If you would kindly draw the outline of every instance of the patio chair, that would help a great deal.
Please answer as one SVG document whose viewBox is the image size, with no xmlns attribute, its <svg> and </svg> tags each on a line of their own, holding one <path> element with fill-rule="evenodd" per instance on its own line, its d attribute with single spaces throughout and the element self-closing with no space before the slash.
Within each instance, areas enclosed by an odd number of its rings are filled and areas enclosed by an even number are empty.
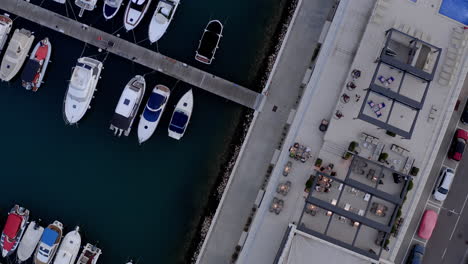
<svg viewBox="0 0 468 264">
<path fill-rule="evenodd" d="M 378 78 L 378 80 L 382 83 L 380 84 L 385 84 L 387 80 L 386 79 L 384 76 L 380 75 Z"/>
<path fill-rule="evenodd" d="M 393 76 L 391 76 L 386 80 L 387 84 L 388 85 L 392 84 L 395 80 Z"/>
<path fill-rule="evenodd" d="M 380 109 L 384 108 L 386 106 L 384 102 L 383 102 L 378 105 Z"/>
<path fill-rule="evenodd" d="M 382 114 L 380 111 L 376 111 L 375 113 L 378 119 L 379 118 L 383 115 Z"/>
<path fill-rule="evenodd" d="M 369 100 L 368 103 L 371 108 L 374 108 L 375 107 L 375 103 L 371 100 Z"/>
</svg>

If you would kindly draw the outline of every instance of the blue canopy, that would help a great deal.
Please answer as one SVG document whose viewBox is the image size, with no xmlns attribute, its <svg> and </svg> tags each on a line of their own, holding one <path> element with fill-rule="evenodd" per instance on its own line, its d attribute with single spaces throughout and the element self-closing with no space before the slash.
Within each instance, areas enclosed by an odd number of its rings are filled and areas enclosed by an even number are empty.
<svg viewBox="0 0 468 264">
<path fill-rule="evenodd" d="M 184 112 L 178 111 L 176 111 L 173 116 L 170 125 L 170 130 L 178 133 L 181 134 L 184 132 L 188 119 L 188 114 L 187 116 Z"/>
<path fill-rule="evenodd" d="M 162 110 L 153 111 L 151 110 L 147 107 L 145 107 L 145 109 L 143 113 L 143 117 L 147 120 L 151 122 L 153 122 L 157 121 L 160 115 L 161 111 Z"/>
<path fill-rule="evenodd" d="M 53 246 L 55 242 L 58 237 L 59 234 L 56 231 L 49 228 L 46 228 L 42 236 L 41 241 L 42 242 L 49 246 Z"/>
<path fill-rule="evenodd" d="M 152 93 L 149 99 L 148 104 L 147 104 L 150 109 L 155 110 L 159 109 L 163 103 L 164 103 L 166 99 L 167 98 L 162 95 L 157 93 Z"/>
</svg>

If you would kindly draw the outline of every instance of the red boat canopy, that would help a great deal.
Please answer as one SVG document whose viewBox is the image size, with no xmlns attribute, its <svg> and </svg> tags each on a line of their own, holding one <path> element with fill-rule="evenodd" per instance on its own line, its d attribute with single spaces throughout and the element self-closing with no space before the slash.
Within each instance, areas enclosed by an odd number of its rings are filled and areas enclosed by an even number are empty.
<svg viewBox="0 0 468 264">
<path fill-rule="evenodd" d="M 8 218 L 3 231 L 9 238 L 14 238 L 19 230 L 22 222 L 22 217 L 15 214 L 9 214 Z"/>
<path fill-rule="evenodd" d="M 35 58 L 39 61 L 43 60 L 47 57 L 48 49 L 48 45 L 41 45 L 38 49 L 35 55 Z"/>
</svg>

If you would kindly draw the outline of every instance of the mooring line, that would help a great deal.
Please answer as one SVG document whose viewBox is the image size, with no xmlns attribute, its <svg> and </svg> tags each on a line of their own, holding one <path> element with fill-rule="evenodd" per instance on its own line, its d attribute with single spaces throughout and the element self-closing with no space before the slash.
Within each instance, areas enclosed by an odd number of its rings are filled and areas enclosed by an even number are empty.
<svg viewBox="0 0 468 264">
<path fill-rule="evenodd" d="M 142 40 L 137 42 L 136 44 L 138 44 L 145 41 L 149 39 L 150 38 L 146 38 Z"/>
<path fill-rule="evenodd" d="M 112 35 L 113 35 L 122 29 L 124 26 L 121 26 L 121 27 L 112 33 Z"/>
</svg>

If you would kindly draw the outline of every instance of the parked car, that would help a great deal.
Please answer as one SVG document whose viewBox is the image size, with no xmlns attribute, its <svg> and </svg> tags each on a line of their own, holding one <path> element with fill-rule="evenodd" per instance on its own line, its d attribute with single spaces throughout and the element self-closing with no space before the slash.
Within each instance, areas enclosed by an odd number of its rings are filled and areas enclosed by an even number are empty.
<svg viewBox="0 0 468 264">
<path fill-rule="evenodd" d="M 462 113 L 460 121 L 465 124 L 468 124 L 468 99 L 467 101 L 464 108 L 463 113 Z"/>
<path fill-rule="evenodd" d="M 446 198 L 451 185 L 455 175 L 453 169 L 449 168 L 444 168 L 441 172 L 440 176 L 435 187 L 433 194 L 434 199 L 438 201 L 444 201 Z"/>
<path fill-rule="evenodd" d="M 422 262 L 423 256 L 425 251 L 425 247 L 421 245 L 417 244 L 416 244 L 411 251 L 406 263 L 409 264 L 421 264 Z"/>
<path fill-rule="evenodd" d="M 437 222 L 438 214 L 433 210 L 426 210 L 423 216 L 419 226 L 418 232 L 418 236 L 426 240 L 429 240 L 435 227 Z"/>
<path fill-rule="evenodd" d="M 283 176 L 286 176 L 284 177 L 288 176 L 289 173 L 292 167 L 292 162 L 290 161 L 288 161 L 285 166 L 283 172 Z"/>
<path fill-rule="evenodd" d="M 459 162 L 462 158 L 463 154 L 466 144 L 466 142 L 468 138 L 468 132 L 462 129 L 458 129 L 456 132 L 449 151 L 448 156 L 449 158 L 454 160 Z"/>
</svg>

